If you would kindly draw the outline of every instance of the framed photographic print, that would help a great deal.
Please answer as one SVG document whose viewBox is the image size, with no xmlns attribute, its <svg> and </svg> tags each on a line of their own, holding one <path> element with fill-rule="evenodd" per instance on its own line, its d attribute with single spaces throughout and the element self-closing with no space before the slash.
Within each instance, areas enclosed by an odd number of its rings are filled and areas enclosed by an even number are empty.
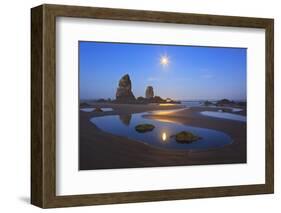
<svg viewBox="0 0 281 213">
<path fill-rule="evenodd" d="M 185 199 L 274 193 L 274 154 L 273 150 L 274 114 L 274 19 L 191 14 L 57 5 L 42 5 L 31 9 L 31 77 L 32 89 L 31 194 L 31 204 L 44 208 Z"/>
</svg>

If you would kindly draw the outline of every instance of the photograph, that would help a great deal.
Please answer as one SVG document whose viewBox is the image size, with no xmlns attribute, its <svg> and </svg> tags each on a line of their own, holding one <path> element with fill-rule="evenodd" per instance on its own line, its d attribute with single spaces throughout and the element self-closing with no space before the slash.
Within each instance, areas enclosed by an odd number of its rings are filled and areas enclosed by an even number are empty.
<svg viewBox="0 0 281 213">
<path fill-rule="evenodd" d="M 78 41 L 78 48 L 79 63 L 78 67 L 79 91 L 79 114 L 79 139 L 79 170 L 111 169 L 157 167 L 232 164 L 240 164 L 247 163 L 247 48 L 207 46 L 197 46 L 168 44 L 126 43 L 91 41 Z"/>
<path fill-rule="evenodd" d="M 30 115 L 30 168 L 24 171 L 30 171 L 29 191 L 31 204 L 41 208 L 50 208 L 133 203 L 209 198 L 269 194 L 274 194 L 274 120 L 274 37 L 275 21 L 272 15 L 242 14 L 239 6 L 239 12 L 221 15 L 215 11 L 217 7 L 210 3 L 210 10 L 205 13 L 190 13 L 189 9 L 173 10 L 169 7 L 160 9 L 164 4 L 156 4 L 153 8 L 137 7 L 115 7 L 45 4 L 31 7 L 31 22 L 26 29 L 30 31 L 30 86 Z M 10 119 L 13 125 L 15 119 Z"/>
</svg>

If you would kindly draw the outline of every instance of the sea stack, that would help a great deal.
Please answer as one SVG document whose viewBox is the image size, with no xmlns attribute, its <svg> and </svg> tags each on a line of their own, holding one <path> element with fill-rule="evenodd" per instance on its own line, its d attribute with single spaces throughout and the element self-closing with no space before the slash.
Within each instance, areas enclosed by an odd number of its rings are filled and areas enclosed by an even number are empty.
<svg viewBox="0 0 281 213">
<path fill-rule="evenodd" d="M 148 99 L 150 99 L 154 97 L 154 93 L 153 88 L 152 86 L 148 86 L 146 89 L 145 93 L 145 97 Z"/>
<path fill-rule="evenodd" d="M 131 103 L 135 101 L 136 100 L 134 95 L 131 89 L 132 89 L 132 85 L 131 83 L 130 76 L 127 74 L 126 74 L 119 80 L 119 84 L 116 93 L 116 101 L 124 103 Z"/>
</svg>

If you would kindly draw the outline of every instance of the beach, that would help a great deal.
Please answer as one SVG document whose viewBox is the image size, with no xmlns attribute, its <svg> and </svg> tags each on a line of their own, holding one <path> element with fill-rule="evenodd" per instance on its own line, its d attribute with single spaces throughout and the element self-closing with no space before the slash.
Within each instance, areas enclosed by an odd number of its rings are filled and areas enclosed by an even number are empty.
<svg viewBox="0 0 281 213">
<path fill-rule="evenodd" d="M 105 169 L 122 168 L 137 168 L 150 167 L 173 166 L 201 165 L 239 163 L 246 163 L 246 122 L 239 122 L 234 120 L 211 117 L 202 115 L 201 112 L 206 111 L 217 111 L 219 108 L 203 107 L 199 107 L 183 108 L 183 106 L 178 104 L 163 106 L 156 104 L 128 104 L 106 103 L 92 103 L 90 107 L 111 108 L 113 111 L 95 112 L 96 111 L 89 112 L 79 111 L 79 170 Z M 124 116 L 130 114 L 160 110 L 174 110 L 177 109 L 182 109 L 168 114 L 151 114 L 145 115 L 150 119 L 158 119 L 190 126 L 210 129 L 222 132 L 230 136 L 233 142 L 220 148 L 207 149 L 203 150 L 171 150 L 152 146 L 135 140 L 105 132 L 98 128 L 94 123 L 90 122 L 90 118 L 112 115 Z M 246 116 L 246 110 L 232 113 Z"/>
</svg>

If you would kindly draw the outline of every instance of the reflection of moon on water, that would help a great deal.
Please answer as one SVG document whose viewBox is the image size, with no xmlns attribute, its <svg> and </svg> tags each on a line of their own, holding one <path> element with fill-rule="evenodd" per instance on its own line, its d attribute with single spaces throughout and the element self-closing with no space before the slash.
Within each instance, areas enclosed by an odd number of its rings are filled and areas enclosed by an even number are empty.
<svg viewBox="0 0 281 213">
<path fill-rule="evenodd" d="M 166 133 L 164 131 L 162 134 L 162 140 L 165 141 L 166 141 L 167 137 Z"/>
</svg>

